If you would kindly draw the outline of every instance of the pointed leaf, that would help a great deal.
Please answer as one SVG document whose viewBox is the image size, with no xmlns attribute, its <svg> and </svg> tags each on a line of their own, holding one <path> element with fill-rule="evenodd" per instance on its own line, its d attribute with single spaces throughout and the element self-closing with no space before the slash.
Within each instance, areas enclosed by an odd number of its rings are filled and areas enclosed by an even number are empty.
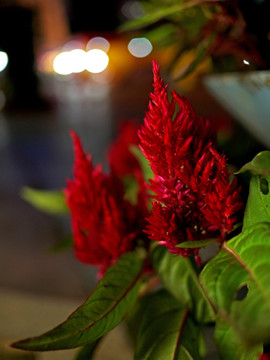
<svg viewBox="0 0 270 360">
<path fill-rule="evenodd" d="M 178 301 L 170 294 L 164 290 L 148 295 L 143 301 L 141 305 L 143 308 L 142 319 L 138 335 L 136 352 L 134 360 L 185 360 L 200 359 L 199 350 L 200 331 L 189 317 L 189 311 L 182 308 Z"/>
<path fill-rule="evenodd" d="M 186 241 L 176 245 L 176 247 L 183 248 L 198 248 L 206 246 L 213 243 L 217 243 L 218 242 L 217 239 L 203 239 L 205 240 L 190 241 Z"/>
<path fill-rule="evenodd" d="M 270 223 L 258 223 L 252 227 L 249 227 L 245 232 L 237 236 L 226 243 L 224 243 L 223 248 L 216 257 L 207 264 L 200 275 L 200 279 L 203 287 L 211 302 L 219 314 L 234 330 L 238 335 L 241 341 L 252 346 L 270 340 L 270 272 Z M 239 296 L 243 289 L 247 290 Z"/>
<path fill-rule="evenodd" d="M 55 215 L 63 214 L 67 214 L 69 211 L 65 201 L 63 192 L 60 190 L 39 190 L 28 187 L 23 187 L 21 191 L 21 197 L 26 201 L 36 208 L 44 212 Z"/>
<path fill-rule="evenodd" d="M 270 177 L 270 151 L 262 151 L 254 157 L 252 161 L 244 165 L 238 172 L 239 173 L 243 173 L 247 171 L 251 172 L 254 175 L 264 175 L 262 176 Z"/>
<path fill-rule="evenodd" d="M 215 340 L 217 345 L 219 349 L 221 359 L 224 360 L 230 359 L 231 360 L 258 360 L 260 355 L 263 350 L 261 344 L 254 347 L 248 347 L 240 341 L 237 335 L 232 327 L 222 318 L 218 318 L 216 323 L 215 336 Z"/>
<path fill-rule="evenodd" d="M 265 151 L 258 154 L 253 160 L 242 167 L 238 173 L 243 173 L 249 171 L 252 175 L 250 186 L 249 195 L 246 207 L 245 212 L 243 223 L 243 230 L 259 222 L 270 222 L 270 191 L 269 193 L 270 185 L 270 151 Z"/>
<path fill-rule="evenodd" d="M 95 341 L 120 323 L 128 310 L 134 303 L 137 297 L 139 286 L 139 281 L 142 271 L 143 261 L 139 259 L 135 253 L 128 253 L 119 258 L 114 265 L 109 268 L 90 297 L 63 323 L 52 330 L 40 336 L 23 340 L 13 344 L 13 347 L 29 350 L 39 350 L 37 351 L 64 349 L 78 347 Z"/>
<path fill-rule="evenodd" d="M 169 253 L 167 249 L 161 246 L 157 246 L 153 251 L 152 258 L 152 263 L 157 273 L 162 280 L 164 285 L 180 302 L 184 307 L 190 309 L 197 321 L 204 323 L 213 321 L 215 316 L 214 312 L 209 302 L 205 296 L 199 283 L 197 275 L 189 259 Z"/>
</svg>

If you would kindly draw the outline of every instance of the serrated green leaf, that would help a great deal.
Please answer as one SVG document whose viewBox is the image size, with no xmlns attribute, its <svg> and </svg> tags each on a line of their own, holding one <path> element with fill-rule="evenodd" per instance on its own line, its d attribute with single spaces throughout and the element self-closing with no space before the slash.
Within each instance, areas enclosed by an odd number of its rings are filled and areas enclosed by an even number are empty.
<svg viewBox="0 0 270 360">
<path fill-rule="evenodd" d="M 114 265 L 109 268 L 90 297 L 64 322 L 52 330 L 37 337 L 27 339 L 14 343 L 13 347 L 21 349 L 43 351 L 48 350 L 67 349 L 82 346 L 95 341 L 120 323 L 128 310 L 134 303 L 137 297 L 139 286 L 139 280 L 142 273 L 143 261 L 134 253 L 127 253 L 122 256 Z"/>
<path fill-rule="evenodd" d="M 220 358 L 223 360 L 258 360 L 259 356 L 262 352 L 263 348 L 261 344 L 254 347 L 248 347 L 241 342 L 234 330 L 224 319 L 218 318 L 216 323 L 215 336 L 215 340 L 219 350 L 220 354 Z"/>
<path fill-rule="evenodd" d="M 176 247 L 181 248 L 198 248 L 206 246 L 213 243 L 217 243 L 218 242 L 217 239 L 203 239 L 205 240 L 190 241 L 186 241 L 176 245 Z"/>
<path fill-rule="evenodd" d="M 98 345 L 101 339 L 99 339 L 91 343 L 84 346 L 79 350 L 75 356 L 74 360 L 91 360 Z"/>
<path fill-rule="evenodd" d="M 36 208 L 44 212 L 54 215 L 67 214 L 69 211 L 65 201 L 63 191 L 61 190 L 39 190 L 28 187 L 23 187 L 20 194 L 22 198 Z"/>
<path fill-rule="evenodd" d="M 190 309 L 197 321 L 203 323 L 214 321 L 215 315 L 213 310 L 209 302 L 203 292 L 198 280 L 198 277 L 189 259 L 174 255 L 168 252 L 167 248 L 158 245 L 153 251 L 152 256 L 152 263 L 155 270 L 162 280 L 165 288 L 179 300 L 183 307 Z"/>
<path fill-rule="evenodd" d="M 142 302 L 141 307 L 143 308 L 142 319 L 138 335 L 136 351 L 134 359 L 137 360 L 195 360 L 200 360 L 199 349 L 200 330 L 189 317 L 189 310 L 181 308 L 180 303 L 170 294 L 166 290 L 162 290 L 148 295 Z"/>
<path fill-rule="evenodd" d="M 252 175 L 250 182 L 249 195 L 245 211 L 243 222 L 243 231 L 249 227 L 257 223 L 262 222 L 270 222 L 270 191 L 269 193 L 270 185 L 270 151 L 264 151 L 255 156 L 253 160 L 242 167 L 238 173 L 243 173 L 249 171 Z"/>
<path fill-rule="evenodd" d="M 270 272 L 270 223 L 257 223 L 253 227 L 249 227 L 246 231 L 227 242 L 223 244 L 223 249 L 204 268 L 200 276 L 200 280 L 205 292 L 221 318 L 222 318 L 233 327 L 234 331 L 242 342 L 251 346 L 270 340 Z M 242 287 L 247 287 L 248 293 L 241 299 L 237 301 L 237 294 Z"/>
</svg>

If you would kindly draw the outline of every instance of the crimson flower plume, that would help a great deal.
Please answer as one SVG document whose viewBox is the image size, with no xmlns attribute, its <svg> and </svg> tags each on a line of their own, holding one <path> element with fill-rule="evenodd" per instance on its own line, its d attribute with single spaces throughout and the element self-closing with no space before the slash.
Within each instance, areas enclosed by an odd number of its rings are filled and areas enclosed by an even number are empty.
<svg viewBox="0 0 270 360">
<path fill-rule="evenodd" d="M 188 256 L 194 253 L 198 261 L 198 249 L 182 248 L 176 247 L 180 242 L 198 240 L 214 236 L 218 236 L 221 242 L 225 240 L 227 234 L 231 231 L 236 220 L 235 214 L 241 207 L 239 196 L 240 190 L 236 183 L 236 178 L 230 183 L 230 175 L 226 167 L 226 158 L 217 152 L 215 138 L 209 122 L 196 114 L 189 101 L 172 90 L 172 99 L 169 100 L 166 90 L 167 86 L 160 77 L 158 64 L 154 61 L 153 66 L 154 81 L 153 85 L 154 89 L 150 96 L 149 106 L 142 126 L 139 132 L 141 150 L 149 161 L 155 177 L 151 182 L 150 188 L 155 194 L 156 201 L 153 202 L 153 209 L 148 221 L 146 232 L 150 238 L 167 247 L 171 253 Z"/>
<path fill-rule="evenodd" d="M 71 135 L 73 140 L 75 153 L 74 174 L 74 180 L 69 179 L 65 190 L 66 200 L 71 212 L 72 229 L 74 240 L 74 249 L 76 257 L 81 261 L 98 267 L 101 275 L 124 253 L 133 250 L 136 245 L 136 240 L 140 235 L 142 222 L 140 210 L 137 205 L 133 205 L 124 199 L 124 191 L 122 181 L 112 172 L 109 174 L 104 174 L 99 166 L 95 168 L 92 163 L 91 158 L 83 150 L 79 137 L 72 130 Z"/>
</svg>

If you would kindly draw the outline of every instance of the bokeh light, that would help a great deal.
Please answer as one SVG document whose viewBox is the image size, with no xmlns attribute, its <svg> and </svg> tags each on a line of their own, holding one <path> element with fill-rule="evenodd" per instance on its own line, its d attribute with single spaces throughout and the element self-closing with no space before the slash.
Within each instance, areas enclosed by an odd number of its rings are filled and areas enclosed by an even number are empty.
<svg viewBox="0 0 270 360">
<path fill-rule="evenodd" d="M 103 50 L 97 49 L 91 49 L 93 50 L 89 50 L 86 54 L 86 70 L 87 70 L 92 73 L 99 73 L 103 71 L 107 68 L 109 61 L 108 55 Z"/>
<path fill-rule="evenodd" d="M 129 0 L 124 2 L 121 8 L 121 12 L 124 16 L 125 18 L 130 19 L 139 18 L 143 16 L 144 14 L 144 10 L 142 6 L 138 1 Z"/>
<path fill-rule="evenodd" d="M 72 69 L 73 64 L 71 60 L 72 60 L 70 56 L 70 52 L 62 52 L 56 56 L 53 63 L 53 67 L 55 72 L 61 75 L 68 75 L 72 73 L 73 72 Z"/>
<path fill-rule="evenodd" d="M 8 63 L 8 56 L 6 52 L 2 51 L 0 51 L 0 72 L 4 70 L 6 67 Z"/>
<path fill-rule="evenodd" d="M 72 65 L 72 72 L 75 73 L 79 73 L 85 70 L 86 60 L 86 53 L 84 50 L 80 49 L 75 49 L 69 52 L 69 60 Z"/>
<path fill-rule="evenodd" d="M 136 57 L 141 58 L 148 56 L 151 52 L 153 48 L 151 43 L 148 39 L 144 38 L 134 38 L 129 42 L 128 47 L 128 49 L 131 54 Z"/>
<path fill-rule="evenodd" d="M 91 39 L 87 42 L 86 49 L 88 52 L 89 50 L 98 49 L 102 50 L 107 53 L 110 47 L 110 44 L 108 40 L 103 37 L 95 37 Z"/>
</svg>

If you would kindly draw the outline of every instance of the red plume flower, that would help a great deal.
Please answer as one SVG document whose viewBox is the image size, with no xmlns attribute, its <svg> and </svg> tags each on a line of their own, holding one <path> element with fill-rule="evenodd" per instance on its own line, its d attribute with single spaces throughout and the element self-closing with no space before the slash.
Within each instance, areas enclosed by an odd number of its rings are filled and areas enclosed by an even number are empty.
<svg viewBox="0 0 270 360">
<path fill-rule="evenodd" d="M 263 354 L 261 355 L 259 360 L 270 360 L 270 355 L 265 353 L 266 354 Z"/>
<path fill-rule="evenodd" d="M 131 121 L 126 121 L 120 124 L 119 132 L 117 138 L 109 148 L 108 155 L 108 160 L 111 168 L 114 172 L 120 176 L 133 175 L 131 174 L 141 173 L 141 168 L 139 163 L 136 157 L 131 153 L 130 146 L 134 145 L 138 145 L 139 139 L 137 134 L 138 130 L 138 126 L 135 122 Z"/>
<path fill-rule="evenodd" d="M 124 190 L 121 180 L 113 172 L 109 175 L 102 173 L 101 167 L 94 168 L 90 157 L 86 155 L 83 149 L 79 138 L 73 131 L 71 133 L 74 145 L 75 156 L 74 173 L 74 180 L 69 179 L 65 190 L 66 200 L 71 212 L 72 227 L 74 239 L 74 248 L 76 257 L 82 262 L 93 265 L 98 266 L 100 270 L 100 275 L 103 275 L 107 268 L 111 265 L 124 253 L 134 249 L 136 245 L 136 240 L 139 236 L 142 230 L 142 223 L 140 209 L 137 205 L 133 205 L 124 199 Z"/>
<path fill-rule="evenodd" d="M 239 200 L 239 189 L 236 184 L 236 179 L 230 184 L 230 175 L 226 167 L 225 157 L 217 152 L 215 145 L 215 137 L 211 130 L 209 121 L 198 116 L 187 99 L 178 95 L 174 90 L 172 94 L 172 98 L 170 102 L 166 92 L 166 86 L 159 76 L 159 68 L 157 63 L 153 61 L 154 91 L 150 95 L 149 107 L 145 117 L 144 123 L 139 133 L 141 150 L 149 161 L 155 177 L 150 186 L 152 191 L 156 194 L 156 200 L 153 204 L 153 209 L 149 218 L 146 232 L 150 238 L 167 247 L 171 253 L 180 254 L 184 256 L 188 256 L 193 253 L 198 254 L 198 249 L 183 249 L 175 246 L 182 242 L 203 239 L 215 235 L 219 236 L 220 240 L 224 241 L 227 233 L 231 231 L 236 220 L 234 215 L 240 208 L 241 204 Z"/>
</svg>

